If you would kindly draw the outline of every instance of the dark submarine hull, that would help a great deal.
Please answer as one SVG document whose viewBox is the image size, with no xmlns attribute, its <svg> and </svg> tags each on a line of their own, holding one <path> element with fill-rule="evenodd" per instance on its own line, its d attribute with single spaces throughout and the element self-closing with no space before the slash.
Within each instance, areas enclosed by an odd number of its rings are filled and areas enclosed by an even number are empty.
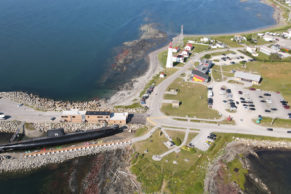
<svg viewBox="0 0 291 194">
<path fill-rule="evenodd" d="M 3 145 L 0 145 L 0 152 L 4 152 L 18 150 L 25 150 L 43 147 L 46 146 L 53 146 L 66 144 L 75 142 L 79 142 L 84 141 L 96 139 L 113 135 L 122 132 L 122 131 L 117 124 L 113 126 L 107 127 L 103 127 L 98 129 L 76 132 L 65 134 L 61 136 L 57 137 L 49 137 L 33 138 L 28 140 L 24 140 L 16 143 L 11 143 Z"/>
</svg>

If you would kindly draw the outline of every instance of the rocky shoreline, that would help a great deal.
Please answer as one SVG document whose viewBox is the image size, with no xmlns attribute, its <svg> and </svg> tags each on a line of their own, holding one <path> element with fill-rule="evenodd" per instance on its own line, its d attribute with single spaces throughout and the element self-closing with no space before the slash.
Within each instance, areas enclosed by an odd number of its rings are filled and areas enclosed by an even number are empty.
<svg viewBox="0 0 291 194">
<path fill-rule="evenodd" d="M 8 172 L 29 171 L 33 169 L 36 169 L 45 166 L 49 164 L 54 164 L 61 163 L 68 160 L 78 157 L 92 155 L 103 152 L 106 152 L 118 149 L 123 149 L 129 146 L 129 141 L 128 143 L 109 145 L 111 146 L 93 146 L 87 149 L 77 149 L 74 151 L 64 151 L 46 152 L 51 154 L 34 154 L 26 155 L 12 154 L 12 157 L 9 159 L 4 159 L 3 156 L 10 155 L 9 153 L 3 154 L 1 154 L 0 167 L 0 173 Z"/>
<path fill-rule="evenodd" d="M 240 160 L 244 168 L 250 170 L 250 164 L 246 157 L 249 155 L 253 155 L 257 157 L 256 151 L 261 150 L 291 150 L 291 142 L 287 141 L 279 141 L 261 140 L 263 141 L 247 139 L 240 138 L 236 138 L 235 140 L 227 144 L 224 150 L 224 153 L 209 165 L 205 180 L 204 181 L 204 191 L 208 193 L 244 193 L 237 184 L 233 182 L 226 184 L 224 181 L 224 169 L 226 168 L 226 164 L 234 160 L 237 156 L 242 156 Z M 248 180 L 252 182 L 257 185 L 260 190 L 266 193 L 271 193 L 267 186 L 253 173 L 249 172 L 246 176 L 247 176 Z"/>
</svg>

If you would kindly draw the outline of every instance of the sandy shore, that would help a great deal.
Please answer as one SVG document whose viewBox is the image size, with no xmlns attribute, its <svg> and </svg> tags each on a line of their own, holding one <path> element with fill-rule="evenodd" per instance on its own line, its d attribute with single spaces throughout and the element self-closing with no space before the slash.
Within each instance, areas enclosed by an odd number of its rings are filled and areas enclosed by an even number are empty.
<svg viewBox="0 0 291 194">
<path fill-rule="evenodd" d="M 132 89 L 119 91 L 114 95 L 107 101 L 107 104 L 111 106 L 118 105 L 129 105 L 133 103 L 135 99 L 138 100 L 140 92 L 144 89 L 145 85 L 151 80 L 153 76 L 162 71 L 162 68 L 159 62 L 158 58 L 158 54 L 162 51 L 163 51 L 167 49 L 167 45 L 165 46 L 152 52 L 148 55 L 149 63 L 149 67 L 148 69 L 143 76 L 133 79 L 132 82 L 134 83 Z M 276 6 L 271 2 L 267 0 L 261 0 L 261 2 L 268 5 L 273 7 L 274 9 L 273 17 L 276 21 L 276 24 L 269 26 L 255 29 L 251 30 L 238 32 L 234 33 L 209 34 L 206 35 L 208 36 L 215 36 L 230 35 L 246 33 L 253 33 L 267 30 L 284 26 L 287 24 L 282 15 L 282 11 L 280 7 Z M 185 37 L 202 36 L 207 34 L 187 34 L 183 36 Z"/>
</svg>

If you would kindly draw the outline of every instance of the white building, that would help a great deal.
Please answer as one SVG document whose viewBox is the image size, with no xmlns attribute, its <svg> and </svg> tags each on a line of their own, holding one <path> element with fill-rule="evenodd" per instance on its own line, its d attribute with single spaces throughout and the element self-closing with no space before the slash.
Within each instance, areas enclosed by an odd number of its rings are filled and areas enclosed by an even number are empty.
<svg viewBox="0 0 291 194">
<path fill-rule="evenodd" d="M 188 51 L 191 51 L 193 49 L 193 45 L 189 43 L 187 43 L 184 49 Z"/>
<path fill-rule="evenodd" d="M 128 112 L 123 112 L 125 113 L 111 113 L 110 116 L 110 123 L 119 124 L 126 124 L 126 122 L 128 118 Z"/>
<path fill-rule="evenodd" d="M 274 41 L 274 37 L 273 37 L 269 35 L 264 35 L 263 39 L 268 42 L 270 42 Z"/>
<path fill-rule="evenodd" d="M 260 48 L 260 52 L 261 52 L 267 55 L 272 55 L 270 54 L 275 53 L 277 52 L 272 49 L 266 46 L 261 46 Z"/>
<path fill-rule="evenodd" d="M 210 39 L 206 37 L 204 37 L 200 39 L 200 41 L 205 43 L 210 41 Z"/>
<path fill-rule="evenodd" d="M 172 42 L 170 42 L 170 44 L 168 48 L 168 52 L 167 59 L 166 68 L 173 68 L 173 56 L 172 52 L 173 54 L 172 47 Z"/>
<path fill-rule="evenodd" d="M 172 48 L 172 52 L 176 53 L 180 51 L 180 48 L 178 47 L 174 47 L 176 48 Z"/>
<path fill-rule="evenodd" d="M 235 78 L 237 78 L 237 80 L 241 81 L 245 81 L 252 82 L 252 84 L 259 84 L 260 80 L 261 80 L 261 76 L 259 75 L 249 73 L 238 71 L 236 71 L 234 75 Z"/>
<path fill-rule="evenodd" d="M 246 51 L 250 53 L 252 56 L 257 57 L 258 55 L 257 51 L 256 53 L 256 48 L 255 47 L 251 47 L 247 46 L 246 49 Z"/>
<path fill-rule="evenodd" d="M 189 52 L 186 50 L 184 50 L 179 54 L 185 57 L 186 58 L 190 57 L 189 56 Z"/>
</svg>

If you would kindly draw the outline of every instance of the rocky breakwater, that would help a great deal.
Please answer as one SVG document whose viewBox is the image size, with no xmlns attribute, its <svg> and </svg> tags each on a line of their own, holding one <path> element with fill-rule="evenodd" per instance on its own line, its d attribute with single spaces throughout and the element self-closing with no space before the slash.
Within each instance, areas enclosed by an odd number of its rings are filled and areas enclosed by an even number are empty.
<svg viewBox="0 0 291 194">
<path fill-rule="evenodd" d="M 58 111 L 74 109 L 85 110 L 99 110 L 100 108 L 105 109 L 103 100 L 95 100 L 80 102 L 60 101 L 47 98 L 42 98 L 36 95 L 30 94 L 23 92 L 0 92 L 0 97 L 8 99 L 12 101 L 20 103 L 33 108 L 37 110 L 46 111 Z"/>
<path fill-rule="evenodd" d="M 20 171 L 26 171 L 44 166 L 50 164 L 54 164 L 63 162 L 74 158 L 83 156 L 92 155 L 103 152 L 105 153 L 111 151 L 119 149 L 125 149 L 130 147 L 131 141 L 125 140 L 121 141 L 117 141 L 108 143 L 100 144 L 95 144 L 79 146 L 73 146 L 60 149 L 54 149 L 36 152 L 26 153 L 27 154 L 17 153 L 5 153 L 0 155 L 1 160 L 0 161 L 0 173 L 6 172 Z M 12 157 L 8 159 L 7 157 L 4 157 L 8 155 Z"/>
<path fill-rule="evenodd" d="M 210 193 L 244 193 L 244 191 L 240 188 L 238 184 L 234 182 L 230 182 L 226 183 L 224 178 L 228 176 L 227 168 L 227 164 L 238 157 L 244 169 L 250 170 L 250 164 L 248 160 L 247 161 L 247 156 L 251 154 L 257 157 L 256 151 L 261 150 L 291 150 L 291 141 L 278 141 L 262 140 L 258 140 L 239 138 L 235 138 L 232 142 L 227 144 L 224 150 L 224 153 L 210 164 L 209 165 L 207 174 L 204 183 L 204 188 L 205 192 Z M 268 187 L 255 175 L 249 172 L 246 175 L 247 179 L 257 185 L 258 188 L 265 193 L 270 193 Z"/>
<path fill-rule="evenodd" d="M 0 132 L 7 133 L 13 133 L 17 131 L 17 129 L 21 122 L 19 121 L 0 121 Z"/>
</svg>

